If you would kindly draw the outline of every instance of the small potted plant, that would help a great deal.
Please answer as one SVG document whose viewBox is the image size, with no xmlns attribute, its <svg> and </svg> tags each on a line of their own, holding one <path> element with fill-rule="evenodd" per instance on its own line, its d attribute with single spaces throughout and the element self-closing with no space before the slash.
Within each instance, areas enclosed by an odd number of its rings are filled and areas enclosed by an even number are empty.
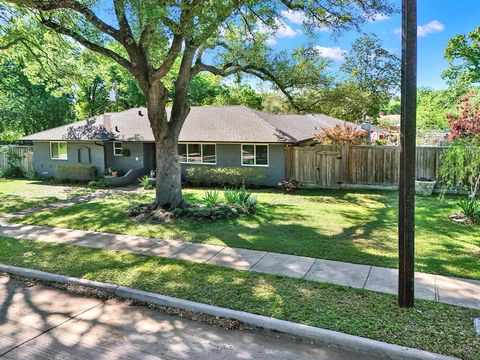
<svg viewBox="0 0 480 360">
<path fill-rule="evenodd" d="M 415 190 L 417 195 L 426 196 L 431 196 L 433 192 L 434 188 L 436 184 L 436 181 L 432 179 L 423 177 L 421 177 L 415 181 Z"/>
</svg>

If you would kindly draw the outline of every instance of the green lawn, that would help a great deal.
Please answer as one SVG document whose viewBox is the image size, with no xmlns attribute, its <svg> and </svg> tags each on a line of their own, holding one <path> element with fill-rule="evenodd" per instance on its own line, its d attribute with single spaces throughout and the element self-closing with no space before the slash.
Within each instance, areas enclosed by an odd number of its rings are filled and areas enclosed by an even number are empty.
<svg viewBox="0 0 480 360">
<path fill-rule="evenodd" d="M 154 192 L 133 193 L 81 204 L 66 208 L 35 214 L 22 220 L 26 223 L 107 232 L 175 239 L 292 254 L 388 267 L 397 267 L 396 192 L 353 192 L 325 190 L 305 190 L 293 195 L 284 195 L 275 190 L 265 190 L 255 192 L 260 204 L 258 213 L 254 217 L 212 222 L 197 222 L 186 220 L 163 224 L 139 224 L 124 214 L 126 209 L 139 202 L 150 202 Z M 417 222 L 416 267 L 417 271 L 480 279 L 480 228 L 454 223 L 448 217 L 456 208 L 457 197 L 442 200 L 437 197 L 417 198 Z M 198 201 L 205 190 L 188 189 L 184 192 L 190 201 Z"/>
<path fill-rule="evenodd" d="M 415 309 L 401 309 L 395 305 L 395 296 L 338 286 L 257 273 L 241 271 L 203 264 L 195 264 L 183 261 L 67 245 L 18 240 L 0 237 L 0 262 L 25 267 L 72 276 L 117 284 L 206 303 L 297 322 L 388 342 L 456 356 L 465 359 L 480 359 L 480 337 L 476 336 L 473 327 L 473 319 L 480 316 L 480 311 L 446 305 L 428 301 L 417 301 Z"/>
<path fill-rule="evenodd" d="M 0 179 L 0 214 L 14 212 L 28 208 L 50 203 L 80 194 L 80 192 L 86 192 L 91 190 L 84 187 L 78 186 L 70 186 L 60 185 L 52 183 L 33 180 L 21 179 Z"/>
</svg>

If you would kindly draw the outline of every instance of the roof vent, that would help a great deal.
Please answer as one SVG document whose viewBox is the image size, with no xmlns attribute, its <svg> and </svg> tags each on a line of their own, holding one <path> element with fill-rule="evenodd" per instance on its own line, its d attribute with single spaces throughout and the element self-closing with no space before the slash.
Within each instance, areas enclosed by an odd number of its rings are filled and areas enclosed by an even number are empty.
<svg viewBox="0 0 480 360">
<path fill-rule="evenodd" d="M 112 131 L 111 118 L 111 114 L 103 114 L 103 125 L 107 132 L 111 132 Z"/>
<path fill-rule="evenodd" d="M 138 110 L 138 114 L 139 116 L 143 116 L 142 110 Z"/>
</svg>

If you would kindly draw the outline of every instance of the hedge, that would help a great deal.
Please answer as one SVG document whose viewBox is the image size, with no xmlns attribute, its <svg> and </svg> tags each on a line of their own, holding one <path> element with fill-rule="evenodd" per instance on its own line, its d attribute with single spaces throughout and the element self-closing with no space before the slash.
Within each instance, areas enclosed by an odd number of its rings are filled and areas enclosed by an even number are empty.
<svg viewBox="0 0 480 360">
<path fill-rule="evenodd" d="M 266 179 L 267 171 L 265 168 L 247 167 L 242 168 L 236 167 L 221 167 L 199 166 L 192 166 L 187 168 L 186 173 L 186 180 L 189 184 L 202 186 L 203 185 L 234 186 L 239 186 L 243 184 L 248 185 L 263 185 Z"/>
<path fill-rule="evenodd" d="M 94 166 L 82 164 L 62 164 L 57 167 L 55 172 L 54 179 L 61 181 L 67 181 L 71 180 L 76 181 L 89 181 L 97 179 L 97 168 Z"/>
</svg>

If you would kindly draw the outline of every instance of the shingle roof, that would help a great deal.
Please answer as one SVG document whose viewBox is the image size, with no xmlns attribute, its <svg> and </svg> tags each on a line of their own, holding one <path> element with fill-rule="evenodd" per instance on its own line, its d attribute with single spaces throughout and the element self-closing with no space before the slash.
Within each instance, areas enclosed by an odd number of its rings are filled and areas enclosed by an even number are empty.
<svg viewBox="0 0 480 360">
<path fill-rule="evenodd" d="M 192 107 L 179 136 L 179 142 L 241 142 L 280 143 L 293 143 L 310 139 L 321 129 L 344 123 L 344 121 L 323 115 L 281 115 L 269 114 L 240 105 L 238 106 L 220 106 Z M 105 127 L 103 115 L 91 120 L 81 121 L 51 129 L 27 136 L 21 139 L 26 141 L 69 140 L 87 140 L 100 141 L 111 140 L 134 141 L 154 141 L 154 139 L 145 108 L 135 108 L 120 112 L 108 114 L 110 126 Z M 168 114 L 171 109 L 167 109 Z"/>
</svg>

